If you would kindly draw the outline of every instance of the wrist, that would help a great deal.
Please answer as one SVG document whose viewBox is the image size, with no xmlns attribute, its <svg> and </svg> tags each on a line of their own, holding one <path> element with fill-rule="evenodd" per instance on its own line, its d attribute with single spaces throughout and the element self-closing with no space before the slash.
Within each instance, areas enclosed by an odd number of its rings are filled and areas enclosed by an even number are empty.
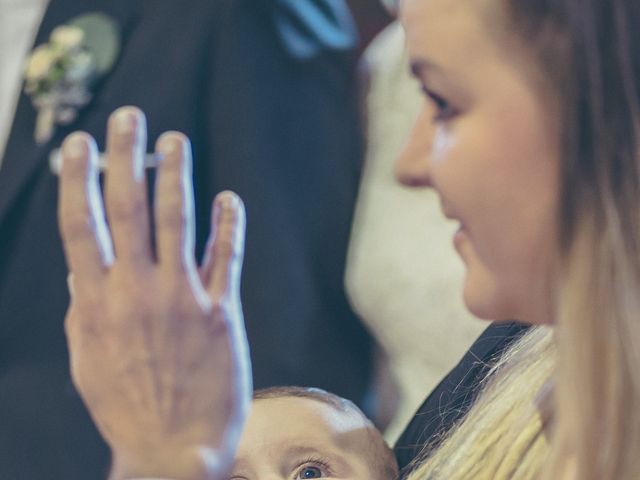
<svg viewBox="0 0 640 480">
<path fill-rule="evenodd" d="M 113 452 L 112 467 L 109 480 L 222 480 L 230 468 L 231 460 L 222 461 L 221 457 L 214 449 L 201 447 L 193 447 L 188 449 L 174 450 L 167 452 L 156 451 L 139 453 L 123 452 Z"/>
</svg>

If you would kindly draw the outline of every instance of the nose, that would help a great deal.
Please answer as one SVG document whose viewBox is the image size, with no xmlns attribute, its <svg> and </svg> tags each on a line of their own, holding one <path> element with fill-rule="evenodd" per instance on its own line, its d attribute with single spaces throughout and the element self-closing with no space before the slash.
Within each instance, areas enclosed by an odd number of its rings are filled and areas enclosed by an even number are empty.
<svg viewBox="0 0 640 480">
<path fill-rule="evenodd" d="M 430 108 L 426 105 L 421 111 L 413 127 L 406 144 L 402 151 L 396 159 L 394 167 L 394 174 L 397 180 L 405 186 L 414 187 L 432 187 L 430 175 L 430 162 L 429 160 L 434 132 L 434 126 L 432 120 Z"/>
</svg>

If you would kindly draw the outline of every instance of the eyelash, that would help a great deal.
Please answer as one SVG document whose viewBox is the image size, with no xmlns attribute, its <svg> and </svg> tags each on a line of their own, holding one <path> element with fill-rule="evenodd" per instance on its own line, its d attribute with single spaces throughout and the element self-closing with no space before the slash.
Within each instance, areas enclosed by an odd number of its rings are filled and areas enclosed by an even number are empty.
<svg viewBox="0 0 640 480">
<path fill-rule="evenodd" d="M 437 113 L 433 118 L 433 122 L 441 122 L 449 120 L 453 118 L 457 115 L 457 111 L 451 105 L 449 102 L 439 95 L 429 90 L 425 87 L 422 87 L 421 89 L 423 93 L 431 103 L 436 107 Z"/>
<path fill-rule="evenodd" d="M 325 459 L 318 457 L 309 457 L 298 465 L 295 470 L 294 477 L 292 478 L 297 479 L 299 474 L 306 468 L 310 466 L 316 467 L 321 470 L 323 476 L 332 476 L 333 473 L 329 464 Z"/>
</svg>

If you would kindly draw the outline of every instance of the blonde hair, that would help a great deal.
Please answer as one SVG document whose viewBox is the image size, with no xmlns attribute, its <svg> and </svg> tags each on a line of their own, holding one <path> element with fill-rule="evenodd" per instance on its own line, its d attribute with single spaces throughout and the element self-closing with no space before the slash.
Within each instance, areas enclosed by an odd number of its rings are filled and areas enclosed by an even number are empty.
<svg viewBox="0 0 640 480">
<path fill-rule="evenodd" d="M 572 462 L 576 479 L 585 480 L 614 479 L 618 480 L 637 479 L 640 475 L 640 279 L 637 258 L 630 258 L 624 230 L 628 234 L 628 226 L 610 224 L 606 229 L 584 221 L 571 249 L 568 260 L 568 270 L 559 317 L 558 336 L 558 383 L 556 390 L 557 425 L 555 431 L 552 454 L 545 478 L 559 478 L 566 466 L 567 458 Z M 618 223 L 618 215 L 610 211 L 610 222 Z M 637 210 L 637 205 L 628 205 Z"/>
<path fill-rule="evenodd" d="M 482 391 L 464 420 L 450 431 L 436 450 L 430 452 L 430 445 L 426 446 L 422 457 L 413 464 L 409 480 L 443 479 L 452 480 L 468 480 L 536 479 L 540 469 L 539 459 L 546 454 L 548 447 L 544 431 L 545 418 L 536 402 L 551 379 L 555 362 L 555 348 L 550 327 L 535 327 L 509 348 L 489 373 L 484 381 Z"/>
</svg>

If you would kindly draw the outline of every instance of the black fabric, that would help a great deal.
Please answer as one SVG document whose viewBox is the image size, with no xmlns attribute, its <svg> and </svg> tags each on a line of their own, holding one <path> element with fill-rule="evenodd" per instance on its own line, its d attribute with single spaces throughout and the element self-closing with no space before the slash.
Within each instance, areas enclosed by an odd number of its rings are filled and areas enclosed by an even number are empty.
<svg viewBox="0 0 640 480">
<path fill-rule="evenodd" d="M 56 223 L 57 179 L 48 166 L 48 156 L 71 130 L 81 129 L 94 134 L 102 151 L 108 113 L 125 103 L 140 106 L 148 115 L 150 148 L 159 134 L 168 129 L 185 131 L 193 140 L 199 253 L 208 229 L 210 203 L 216 191 L 235 189 L 246 202 L 248 222 L 242 293 L 256 387 L 289 384 L 320 386 L 363 404 L 370 376 L 370 339 L 350 309 L 344 295 L 342 277 L 351 218 L 359 178 L 361 149 L 351 55 L 346 49 L 351 31 L 344 30 L 342 44 L 331 35 L 313 34 L 313 20 L 294 18 L 304 0 L 295 0 L 296 8 L 279 11 L 286 1 L 224 0 L 51 0 L 36 43 L 46 42 L 52 29 L 83 13 L 97 11 L 110 15 L 121 25 L 123 50 L 112 72 L 96 87 L 93 100 L 72 125 L 59 129 L 48 145 L 34 145 L 35 112 L 26 96 L 21 97 L 0 174 L 0 479 L 104 479 L 108 454 L 69 379 L 62 319 L 67 306 L 66 271 Z M 295 37 L 313 46 L 304 59 L 294 56 L 285 43 L 292 33 L 282 34 L 275 19 L 285 16 L 287 28 L 301 27 Z M 334 12 L 339 0 L 309 0 L 316 10 Z M 323 25 L 338 15 L 326 14 L 322 19 Z"/>
<path fill-rule="evenodd" d="M 517 323 L 496 323 L 489 326 L 475 342 L 458 364 L 440 383 L 430 394 L 418 410 L 396 443 L 394 449 L 403 477 L 410 473 L 410 463 L 421 454 L 425 445 L 436 446 L 439 437 L 464 417 L 478 392 L 479 382 L 487 375 L 488 370 L 506 349 L 529 328 Z"/>
</svg>

